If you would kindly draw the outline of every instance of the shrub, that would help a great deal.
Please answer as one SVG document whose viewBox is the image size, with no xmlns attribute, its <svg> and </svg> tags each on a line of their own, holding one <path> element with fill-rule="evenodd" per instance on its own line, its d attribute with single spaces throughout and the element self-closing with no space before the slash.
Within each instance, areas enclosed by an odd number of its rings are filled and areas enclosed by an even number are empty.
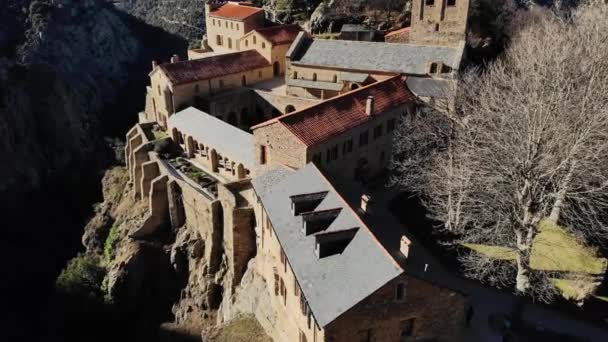
<svg viewBox="0 0 608 342">
<path fill-rule="evenodd" d="M 114 257 L 116 247 L 120 239 L 120 235 L 117 225 L 113 225 L 105 241 L 104 246 L 104 260 L 106 264 L 110 264 Z"/>
<path fill-rule="evenodd" d="M 99 265 L 97 258 L 84 254 L 80 254 L 69 261 L 66 267 L 59 276 L 56 281 L 56 289 L 70 296 L 80 296 L 92 298 L 97 298 L 103 295 L 101 288 L 101 284 L 105 275 L 105 269 Z"/>
<path fill-rule="evenodd" d="M 39 27 L 43 25 L 47 22 L 49 16 L 52 9 L 51 4 L 46 0 L 35 0 L 31 2 L 29 9 L 30 19 L 34 27 Z"/>
</svg>

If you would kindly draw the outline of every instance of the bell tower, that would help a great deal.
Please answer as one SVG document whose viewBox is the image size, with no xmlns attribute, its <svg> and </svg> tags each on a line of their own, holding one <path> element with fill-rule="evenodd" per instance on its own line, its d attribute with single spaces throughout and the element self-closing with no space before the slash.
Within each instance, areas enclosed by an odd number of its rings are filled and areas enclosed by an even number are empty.
<svg viewBox="0 0 608 342">
<path fill-rule="evenodd" d="M 413 0 L 410 37 L 410 43 L 415 44 L 426 44 L 450 46 L 455 46 L 466 39 L 467 23 L 469 10 L 470 0 Z"/>
</svg>

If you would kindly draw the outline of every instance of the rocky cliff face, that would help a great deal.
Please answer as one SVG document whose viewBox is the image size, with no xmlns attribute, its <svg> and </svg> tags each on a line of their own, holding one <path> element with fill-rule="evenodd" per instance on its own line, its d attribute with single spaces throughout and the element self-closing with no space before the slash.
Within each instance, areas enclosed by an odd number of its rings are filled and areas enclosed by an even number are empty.
<svg viewBox="0 0 608 342">
<path fill-rule="evenodd" d="M 205 31 L 204 0 L 144 0 L 112 1 L 117 8 L 135 17 L 152 26 L 159 27 L 169 32 L 186 39 L 190 42 L 196 42 L 201 40 Z"/>
<path fill-rule="evenodd" d="M 2 294 L 7 297 L 6 307 L 20 308 L 10 313 L 9 330 L 4 334 L 10 340 L 36 340 L 45 319 L 42 309 L 51 290 L 55 278 L 67 259 L 77 253 L 84 218 L 91 214 L 91 206 L 99 197 L 101 171 L 114 157 L 104 143 L 103 136 L 115 133 L 120 137 L 135 120 L 137 111 L 143 108 L 147 72 L 152 59 L 163 59 L 175 52 L 185 53 L 185 40 L 133 19 L 103 0 L 5 0 L 0 7 L 0 142 L 0 206 L 4 224 L 10 226 L 0 244 L 3 260 L 8 260 L 5 275 L 10 281 Z"/>
<path fill-rule="evenodd" d="M 25 21 L 24 30 L 13 35 L 12 46 L 5 46 L 14 55 L 14 59 L 0 59 L 0 154 L 12 161 L 0 168 L 0 196 L 17 188 L 21 191 L 38 188 L 45 180 L 58 177 L 57 173 L 64 172 L 69 165 L 100 158 L 92 154 L 99 149 L 100 136 L 95 133 L 100 119 L 98 115 L 105 105 L 117 97 L 119 91 L 127 83 L 129 66 L 137 60 L 141 50 L 139 42 L 116 14 L 98 2 L 90 1 L 68 1 L 48 7 L 44 13 L 29 13 Z M 29 10 L 24 1 L 21 8 Z M 5 44 L 9 44 L 10 39 L 5 39 Z"/>
</svg>

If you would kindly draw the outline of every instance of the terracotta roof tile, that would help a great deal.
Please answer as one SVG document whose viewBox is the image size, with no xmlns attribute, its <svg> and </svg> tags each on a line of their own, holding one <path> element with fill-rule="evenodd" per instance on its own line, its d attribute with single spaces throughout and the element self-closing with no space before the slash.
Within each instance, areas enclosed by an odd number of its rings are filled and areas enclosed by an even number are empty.
<svg viewBox="0 0 608 342">
<path fill-rule="evenodd" d="M 216 17 L 220 17 L 230 19 L 243 20 L 249 17 L 258 13 L 263 12 L 263 8 L 253 7 L 248 3 L 236 4 L 230 3 L 226 3 L 219 8 L 210 12 L 209 15 Z"/>
<path fill-rule="evenodd" d="M 302 28 L 296 24 L 286 25 L 276 26 L 258 29 L 256 31 L 274 45 L 280 45 L 289 44 L 293 42 Z"/>
<path fill-rule="evenodd" d="M 389 32 L 385 34 L 385 37 L 389 37 L 400 34 L 409 32 L 411 28 L 409 27 L 404 27 L 406 28 L 399 29 L 392 31 Z"/>
<path fill-rule="evenodd" d="M 405 87 L 403 76 L 396 76 L 384 81 L 378 82 L 349 93 L 330 99 L 319 104 L 293 113 L 287 114 L 276 119 L 286 127 L 307 146 L 314 146 L 364 123 L 386 112 L 392 108 L 415 100 L 415 96 Z M 369 96 L 374 96 L 374 115 L 369 116 L 365 113 L 366 101 Z"/>
<path fill-rule="evenodd" d="M 173 84 L 181 84 L 210 79 L 218 77 L 270 66 L 269 62 L 255 50 L 245 51 L 213 56 L 201 59 L 159 65 L 159 68 L 164 71 L 167 76 Z"/>
</svg>

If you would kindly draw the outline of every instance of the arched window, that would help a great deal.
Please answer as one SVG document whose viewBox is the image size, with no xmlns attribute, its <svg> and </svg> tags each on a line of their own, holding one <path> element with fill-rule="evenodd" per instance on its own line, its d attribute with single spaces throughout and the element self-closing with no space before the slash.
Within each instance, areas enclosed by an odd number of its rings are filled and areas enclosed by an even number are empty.
<svg viewBox="0 0 608 342">
<path fill-rule="evenodd" d="M 312 81 L 317 81 L 317 74 L 315 73 L 313 73 L 312 77 Z"/>
<path fill-rule="evenodd" d="M 255 35 L 254 34 L 252 40 L 253 38 L 253 43 L 254 45 L 258 43 L 257 42 L 256 40 L 257 40 Z"/>
<path fill-rule="evenodd" d="M 216 22 L 214 18 L 212 21 L 212 26 L 215 26 L 216 24 Z"/>
<path fill-rule="evenodd" d="M 233 29 L 234 29 L 234 23 L 231 22 L 230 24 L 230 28 Z"/>
<path fill-rule="evenodd" d="M 296 110 L 294 106 L 292 105 L 287 105 L 285 109 L 285 114 L 293 112 Z"/>
<path fill-rule="evenodd" d="M 248 47 L 248 40 L 245 40 L 245 46 Z"/>
<path fill-rule="evenodd" d="M 436 63 L 431 63 L 430 68 L 430 74 L 436 74 L 438 71 L 438 64 Z"/>
</svg>

